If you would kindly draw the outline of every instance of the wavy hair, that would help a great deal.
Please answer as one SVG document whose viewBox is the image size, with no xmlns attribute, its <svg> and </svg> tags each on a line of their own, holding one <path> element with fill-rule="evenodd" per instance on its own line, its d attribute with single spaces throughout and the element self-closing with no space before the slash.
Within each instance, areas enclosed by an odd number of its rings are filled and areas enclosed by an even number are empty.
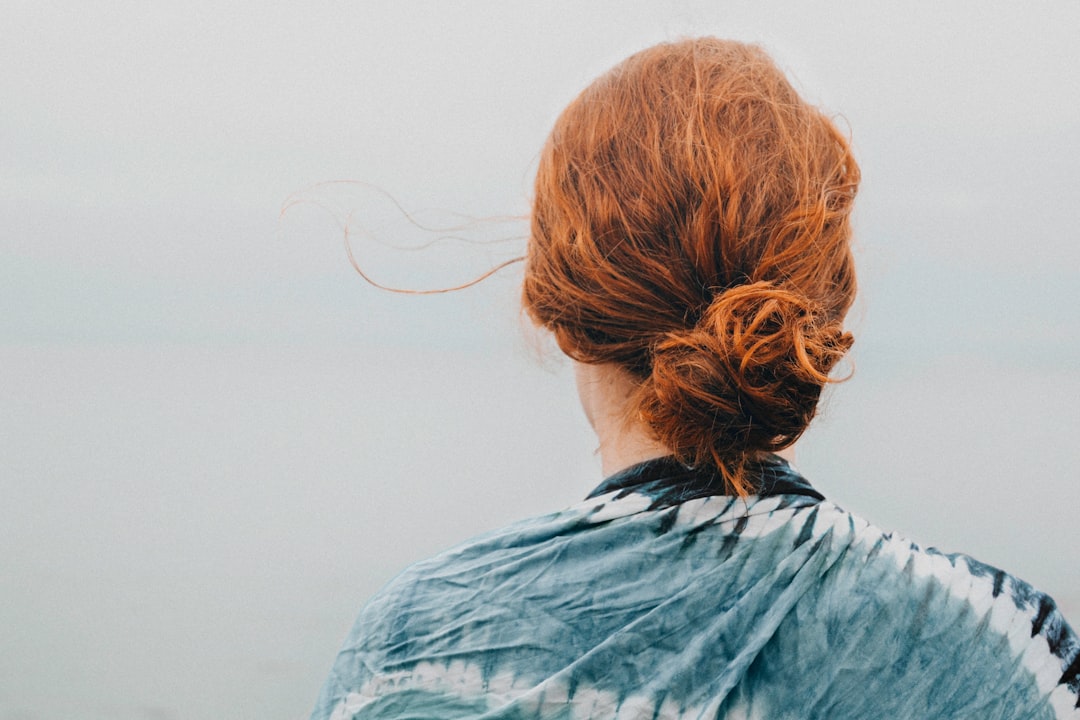
<svg viewBox="0 0 1080 720">
<path fill-rule="evenodd" d="M 543 149 L 536 178 L 523 292 L 524 307 L 535 322 L 551 331 L 564 353 L 583 363 L 616 363 L 640 382 L 633 400 L 637 415 L 684 463 L 715 465 L 736 494 L 753 492 L 746 468 L 763 453 L 788 447 L 807 429 L 832 368 L 854 341 L 842 324 L 856 290 L 849 218 L 860 175 L 847 140 L 821 111 L 803 100 L 764 51 L 751 45 L 708 37 L 657 45 L 633 55 L 593 82 L 560 115 Z"/>
</svg>

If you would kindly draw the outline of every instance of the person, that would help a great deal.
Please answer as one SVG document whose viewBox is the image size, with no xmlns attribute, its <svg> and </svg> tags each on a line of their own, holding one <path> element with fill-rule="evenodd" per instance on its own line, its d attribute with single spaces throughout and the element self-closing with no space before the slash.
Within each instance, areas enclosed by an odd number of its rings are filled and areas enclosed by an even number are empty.
<svg viewBox="0 0 1080 720">
<path fill-rule="evenodd" d="M 542 152 L 535 187 L 523 288 L 524 308 L 574 362 L 583 407 L 599 438 L 605 480 L 584 502 L 476 538 L 408 569 L 368 602 L 343 646 L 312 717 L 433 719 L 676 718 L 1080 718 L 1080 642 L 1049 598 L 1013 576 L 965 556 L 922 547 L 880 529 L 828 502 L 780 456 L 808 427 L 823 389 L 854 340 L 842 323 L 857 291 L 849 219 L 860 173 L 846 139 L 821 111 L 802 100 L 762 49 L 737 42 L 700 38 L 657 45 L 628 58 L 585 89 L 560 115 Z"/>
</svg>

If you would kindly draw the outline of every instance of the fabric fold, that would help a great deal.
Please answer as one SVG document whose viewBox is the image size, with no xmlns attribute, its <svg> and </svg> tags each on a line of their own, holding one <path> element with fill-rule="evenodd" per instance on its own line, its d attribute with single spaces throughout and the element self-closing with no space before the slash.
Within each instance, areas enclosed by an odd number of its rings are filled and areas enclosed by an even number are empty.
<svg viewBox="0 0 1080 720">
<path fill-rule="evenodd" d="M 1019 580 L 962 555 L 947 555 L 886 533 L 826 501 L 780 458 L 765 458 L 759 469 L 758 495 L 743 499 L 725 496 L 715 474 L 662 457 L 610 477 L 581 504 L 484 535 L 404 571 L 365 606 L 345 644 L 312 717 L 319 720 L 427 718 L 484 720 L 754 718 L 1078 718 L 1076 678 L 1080 643 L 1049 598 Z"/>
</svg>

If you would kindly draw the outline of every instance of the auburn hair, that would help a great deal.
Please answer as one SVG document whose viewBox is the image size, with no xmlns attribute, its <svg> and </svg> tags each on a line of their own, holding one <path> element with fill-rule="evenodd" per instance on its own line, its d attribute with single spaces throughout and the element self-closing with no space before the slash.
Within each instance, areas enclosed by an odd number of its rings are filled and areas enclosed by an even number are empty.
<svg viewBox="0 0 1080 720">
<path fill-rule="evenodd" d="M 638 416 L 683 463 L 714 465 L 737 495 L 755 491 L 746 468 L 763 454 L 791 445 L 808 426 L 833 366 L 854 342 L 842 323 L 856 290 L 849 218 L 860 175 L 846 138 L 820 110 L 802 100 L 766 53 L 756 46 L 713 38 L 697 38 L 654 46 L 628 58 L 588 86 L 560 115 L 542 151 L 535 186 L 523 292 L 524 306 L 534 321 L 551 331 L 564 353 L 583 363 L 615 363 L 640 381 L 633 403 Z"/>
</svg>

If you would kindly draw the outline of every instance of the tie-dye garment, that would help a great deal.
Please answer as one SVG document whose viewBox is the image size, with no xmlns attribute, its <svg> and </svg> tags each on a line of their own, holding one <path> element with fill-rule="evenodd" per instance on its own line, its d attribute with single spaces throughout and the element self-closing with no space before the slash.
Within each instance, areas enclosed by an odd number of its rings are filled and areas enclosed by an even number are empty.
<svg viewBox="0 0 1080 720">
<path fill-rule="evenodd" d="M 717 478 L 665 459 L 643 463 L 608 479 L 585 502 L 558 513 L 527 520 L 480 537 L 408 569 L 367 603 L 338 658 L 312 717 L 316 719 L 491 720 L 746 718 L 778 719 L 1079 718 L 1080 642 L 1048 597 L 1010 575 L 963 556 L 925 549 L 878 529 L 826 501 L 779 458 L 761 465 L 760 492 L 744 501 L 724 495 Z"/>
</svg>

